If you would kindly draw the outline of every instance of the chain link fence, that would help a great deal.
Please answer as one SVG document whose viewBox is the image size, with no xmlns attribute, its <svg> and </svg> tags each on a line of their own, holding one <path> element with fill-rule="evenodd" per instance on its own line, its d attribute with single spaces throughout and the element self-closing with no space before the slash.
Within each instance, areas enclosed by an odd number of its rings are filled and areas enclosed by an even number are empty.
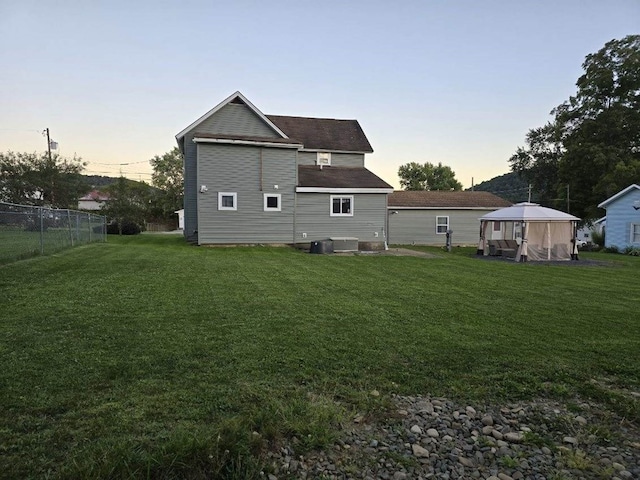
<svg viewBox="0 0 640 480">
<path fill-rule="evenodd" d="M 40 255 L 47 255 L 66 248 L 93 242 L 106 242 L 106 217 L 90 213 L 63 209 L 55 209 L 44 207 L 19 205 L 0 202 L 0 264 L 4 264 L 30 257 Z"/>
</svg>

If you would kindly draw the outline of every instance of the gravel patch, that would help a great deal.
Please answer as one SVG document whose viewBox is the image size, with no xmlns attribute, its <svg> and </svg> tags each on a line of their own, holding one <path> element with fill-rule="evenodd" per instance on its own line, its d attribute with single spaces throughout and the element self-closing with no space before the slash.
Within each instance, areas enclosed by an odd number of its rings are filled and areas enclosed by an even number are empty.
<svg viewBox="0 0 640 480">
<path fill-rule="evenodd" d="M 310 479 L 382 479 L 395 480 L 418 479 L 487 479 L 491 480 L 640 479 L 640 434 L 637 427 L 594 403 L 586 402 L 569 407 L 556 402 L 544 400 L 498 406 L 459 405 L 449 399 L 425 396 L 398 396 L 392 396 L 393 408 L 385 420 L 369 421 L 361 415 L 356 415 L 335 444 L 329 449 L 304 455 L 296 455 L 296 439 L 270 454 L 268 480 L 291 478 Z"/>
</svg>

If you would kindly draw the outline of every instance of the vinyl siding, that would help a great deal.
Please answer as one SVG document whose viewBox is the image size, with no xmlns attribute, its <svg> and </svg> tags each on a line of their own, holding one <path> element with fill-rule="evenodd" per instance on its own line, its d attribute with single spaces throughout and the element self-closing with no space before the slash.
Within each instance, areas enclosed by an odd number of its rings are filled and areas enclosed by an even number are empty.
<svg viewBox="0 0 640 480">
<path fill-rule="evenodd" d="M 631 243 L 631 224 L 636 223 L 640 223 L 640 210 L 633 209 L 633 203 L 640 200 L 640 190 L 633 189 L 607 206 L 606 213 L 605 242 L 606 246 L 610 247 L 614 246 L 620 249 L 623 249 L 629 246 L 640 247 L 640 243 Z"/>
<path fill-rule="evenodd" d="M 325 239 L 332 237 L 355 237 L 361 242 L 384 242 L 384 230 L 386 223 L 385 213 L 387 194 L 354 194 L 353 216 L 337 217 L 330 215 L 330 194 L 308 193 L 297 193 L 296 242 L 307 242 Z M 306 239 L 302 236 L 306 232 Z M 374 236 L 377 231 L 378 237 Z"/>
<path fill-rule="evenodd" d="M 364 167 L 364 154 L 350 153 L 331 153 L 331 166 L 354 167 Z M 317 154 L 316 152 L 300 152 L 298 156 L 298 165 L 316 165 Z"/>
<path fill-rule="evenodd" d="M 293 243 L 294 200 L 296 179 L 296 150 L 232 145 L 198 144 L 198 184 L 207 185 L 208 192 L 198 195 L 198 244 L 268 243 Z M 235 192 L 237 196 L 237 211 L 218 211 L 218 192 Z M 281 212 L 264 212 L 264 193 L 281 194 Z M 262 170 L 260 166 L 260 155 L 262 151 Z"/>
<path fill-rule="evenodd" d="M 454 245 L 470 245 L 477 244 L 479 240 L 480 217 L 495 210 L 491 209 L 483 210 L 409 210 L 389 208 L 389 243 L 401 245 L 405 244 L 432 245 L 446 245 L 446 234 L 436 234 L 436 217 L 443 216 L 449 216 L 449 227 L 453 232 L 452 240 Z"/>
<path fill-rule="evenodd" d="M 247 106 L 238 104 L 227 104 L 213 115 L 194 128 L 194 132 L 201 133 L 255 136 L 262 137 L 283 138 L 278 134 L 253 112 Z"/>
</svg>

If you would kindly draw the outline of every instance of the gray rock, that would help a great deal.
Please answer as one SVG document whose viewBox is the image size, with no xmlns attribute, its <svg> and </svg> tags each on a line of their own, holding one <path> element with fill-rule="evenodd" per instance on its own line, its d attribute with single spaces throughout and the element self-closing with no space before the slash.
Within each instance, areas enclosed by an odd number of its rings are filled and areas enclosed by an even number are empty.
<svg viewBox="0 0 640 480">
<path fill-rule="evenodd" d="M 428 450 L 417 444 L 413 444 L 412 447 L 412 451 L 414 456 L 419 457 L 423 457 L 428 458 L 430 454 L 429 450 Z"/>
<path fill-rule="evenodd" d="M 426 432 L 428 436 L 434 438 L 438 438 L 439 436 L 439 434 L 437 430 L 433 428 L 429 428 Z"/>
<path fill-rule="evenodd" d="M 412 433 L 417 434 L 422 434 L 422 430 L 420 426 L 416 425 L 413 425 L 410 430 Z"/>
<path fill-rule="evenodd" d="M 492 416 L 490 415 L 486 415 L 482 417 L 481 422 L 486 426 L 493 426 L 494 424 L 494 420 Z"/>
</svg>

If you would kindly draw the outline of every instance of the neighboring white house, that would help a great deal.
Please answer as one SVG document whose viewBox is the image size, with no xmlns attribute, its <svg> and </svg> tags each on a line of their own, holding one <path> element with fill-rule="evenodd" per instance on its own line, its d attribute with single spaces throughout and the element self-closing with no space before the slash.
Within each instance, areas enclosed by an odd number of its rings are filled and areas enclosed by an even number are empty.
<svg viewBox="0 0 640 480">
<path fill-rule="evenodd" d="M 598 207 L 606 209 L 606 224 L 605 247 L 615 247 L 621 249 L 629 247 L 640 248 L 640 185 L 636 184 L 632 184 L 609 198 L 598 205 Z"/>
<path fill-rule="evenodd" d="M 93 211 L 100 210 L 103 205 L 111 198 L 107 193 L 100 192 L 99 190 L 92 190 L 78 200 L 78 210 L 91 210 Z"/>
</svg>

